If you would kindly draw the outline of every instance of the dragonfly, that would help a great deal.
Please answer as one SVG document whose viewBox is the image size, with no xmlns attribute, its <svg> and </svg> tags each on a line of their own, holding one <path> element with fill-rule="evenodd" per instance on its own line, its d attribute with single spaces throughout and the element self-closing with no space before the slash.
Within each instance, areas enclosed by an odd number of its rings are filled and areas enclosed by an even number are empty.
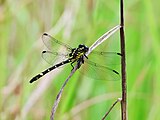
<svg viewBox="0 0 160 120">
<path fill-rule="evenodd" d="M 76 62 L 78 66 L 78 70 L 82 65 L 83 67 L 81 71 L 84 74 L 89 65 L 91 69 L 86 71 L 90 71 L 92 77 L 94 76 L 98 77 L 99 76 L 103 76 L 102 73 L 106 73 L 111 74 L 111 78 L 113 79 L 117 79 L 118 76 L 119 78 L 119 72 L 109 67 L 89 60 L 91 58 L 86 55 L 86 54 L 89 50 L 89 47 L 83 44 L 79 44 L 78 47 L 74 48 L 70 47 L 69 45 L 59 41 L 47 33 L 43 33 L 42 38 L 43 42 L 45 45 L 49 50 L 42 51 L 42 58 L 47 62 L 52 65 L 52 66 L 47 69 L 43 71 L 39 74 L 34 77 L 30 80 L 30 83 L 32 83 L 35 81 L 36 81 L 51 71 L 55 69 L 70 63 L 70 64 L 72 67 L 73 70 Z M 121 56 L 121 53 L 113 52 L 107 52 L 95 51 L 90 52 L 95 56 L 99 56 L 96 58 L 100 58 L 100 59 L 104 57 Z M 62 61 L 54 65 L 53 65 L 55 61 L 56 57 L 58 60 L 58 58 L 62 60 Z M 61 51 L 58 51 L 58 50 L 61 46 Z M 99 73 L 99 75 L 95 74 L 98 73 Z M 96 71 L 98 70 L 99 72 Z M 115 76 L 117 77 L 112 77 Z M 103 77 L 102 79 L 104 79 Z"/>
</svg>

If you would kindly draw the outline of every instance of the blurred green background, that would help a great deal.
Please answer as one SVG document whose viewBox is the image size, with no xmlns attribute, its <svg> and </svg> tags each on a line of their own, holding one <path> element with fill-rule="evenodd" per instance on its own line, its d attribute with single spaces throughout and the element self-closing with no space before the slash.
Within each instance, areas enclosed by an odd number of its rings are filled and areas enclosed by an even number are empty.
<svg viewBox="0 0 160 120">
<path fill-rule="evenodd" d="M 46 32 L 58 39 L 75 47 L 76 47 L 78 43 L 84 43 L 89 46 L 97 40 L 102 34 L 119 24 L 119 0 L 44 0 L 1 0 L 0 3 L 0 120 L 20 120 L 24 119 L 29 120 L 47 120 L 49 119 L 52 107 L 57 94 L 63 82 L 68 75 L 71 68 L 69 64 L 62 70 L 55 70 L 38 81 L 32 84 L 28 82 L 33 76 L 50 66 L 41 57 L 41 51 L 45 49 L 45 47 L 41 39 L 41 35 Z M 159 33 L 160 29 L 160 16 L 159 1 L 143 0 L 131 0 L 129 1 L 125 1 L 125 24 L 126 46 L 127 75 L 128 101 L 128 114 L 129 120 L 159 120 L 160 118 L 159 111 L 160 113 L 160 76 L 159 72 L 160 64 L 160 57 L 159 53 L 160 49 L 160 37 Z M 121 80 L 117 81 L 97 81 L 83 76 L 77 72 L 71 79 L 65 88 L 55 117 L 59 120 L 100 120 L 105 113 L 117 98 L 121 97 Z M 112 37 L 108 39 L 109 42 L 106 49 L 99 47 L 100 50 L 105 51 L 120 51 L 119 46 L 119 32 L 116 32 Z M 108 120 L 117 120 L 121 119 L 120 108 L 120 104 L 117 104 L 108 117 Z"/>
</svg>

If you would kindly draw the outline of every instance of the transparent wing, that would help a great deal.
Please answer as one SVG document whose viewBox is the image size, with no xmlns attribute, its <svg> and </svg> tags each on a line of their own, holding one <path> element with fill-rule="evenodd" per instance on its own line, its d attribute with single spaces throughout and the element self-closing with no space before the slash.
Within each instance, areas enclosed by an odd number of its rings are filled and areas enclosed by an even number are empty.
<svg viewBox="0 0 160 120">
<path fill-rule="evenodd" d="M 85 61 L 83 65 L 82 65 L 80 69 L 81 73 L 87 76 L 97 80 L 107 80 L 112 81 L 119 80 L 120 78 L 119 72 L 116 70 L 119 70 L 121 57 L 122 55 L 120 53 L 114 52 L 107 52 L 93 51 L 88 57 L 88 59 L 85 59 Z"/>
<path fill-rule="evenodd" d="M 58 51 L 60 47 L 62 49 L 58 52 L 64 53 L 64 54 L 68 52 L 71 52 L 72 48 L 68 45 L 64 43 L 62 43 L 62 42 L 57 40 L 57 39 L 54 38 L 50 35 L 46 33 L 45 32 L 42 36 L 42 39 L 45 45 L 49 50 L 57 52 L 57 49 Z"/>
<path fill-rule="evenodd" d="M 100 64 L 93 62 L 89 60 L 86 60 L 84 64 L 84 65 L 81 66 L 80 71 L 81 73 L 96 80 L 100 80 L 115 81 L 120 79 L 120 77 L 119 72 L 109 67 L 100 65 Z"/>
<path fill-rule="evenodd" d="M 45 61 L 51 65 L 56 64 L 55 62 L 57 59 L 61 61 L 63 61 L 67 59 L 68 58 L 68 54 L 65 54 L 57 52 L 46 51 L 42 51 L 42 57 Z"/>
<path fill-rule="evenodd" d="M 104 52 L 96 51 L 92 51 L 91 54 L 89 54 L 88 58 L 96 63 L 99 63 L 104 66 L 112 66 L 119 65 L 120 64 L 121 56 L 122 56 L 121 53 L 113 52 Z"/>
<path fill-rule="evenodd" d="M 113 52 L 106 52 L 96 51 L 92 51 L 91 54 L 103 56 L 107 57 L 111 55 L 117 55 L 122 56 L 122 54 L 121 53 Z"/>
</svg>

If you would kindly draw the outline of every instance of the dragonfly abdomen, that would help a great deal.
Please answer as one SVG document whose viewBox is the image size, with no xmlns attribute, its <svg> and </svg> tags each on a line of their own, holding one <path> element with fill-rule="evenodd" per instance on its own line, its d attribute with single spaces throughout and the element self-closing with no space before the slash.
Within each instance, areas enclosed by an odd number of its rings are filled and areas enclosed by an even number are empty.
<svg viewBox="0 0 160 120">
<path fill-rule="evenodd" d="M 62 62 L 51 67 L 45 70 L 31 79 L 30 82 L 31 83 L 37 80 L 49 72 L 55 69 L 56 68 L 68 63 L 72 61 L 69 59 L 67 60 Z"/>
</svg>

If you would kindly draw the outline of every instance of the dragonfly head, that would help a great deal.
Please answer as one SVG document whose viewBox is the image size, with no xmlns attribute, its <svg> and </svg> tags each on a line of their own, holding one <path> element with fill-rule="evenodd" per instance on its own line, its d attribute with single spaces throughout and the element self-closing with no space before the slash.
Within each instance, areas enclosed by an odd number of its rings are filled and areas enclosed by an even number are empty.
<svg viewBox="0 0 160 120">
<path fill-rule="evenodd" d="M 88 53 L 89 48 L 83 44 L 81 44 L 77 47 L 82 51 L 86 53 L 87 51 Z"/>
</svg>

